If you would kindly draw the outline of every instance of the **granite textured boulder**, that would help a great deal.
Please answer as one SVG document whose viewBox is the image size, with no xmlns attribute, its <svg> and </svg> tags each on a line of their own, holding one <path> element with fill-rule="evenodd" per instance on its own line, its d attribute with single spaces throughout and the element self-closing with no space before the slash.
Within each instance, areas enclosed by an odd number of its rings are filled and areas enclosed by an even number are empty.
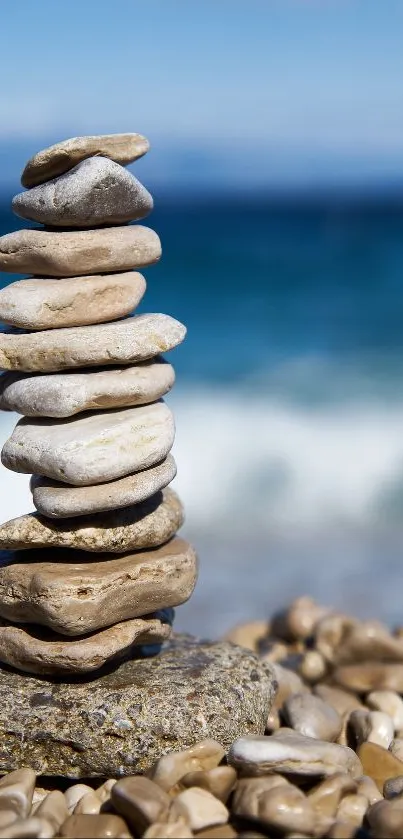
<svg viewBox="0 0 403 839">
<path fill-rule="evenodd" d="M 34 374 L 6 373 L 0 376 L 0 409 L 16 411 L 24 416 L 66 418 L 81 412 L 148 404 L 158 400 L 169 391 L 174 384 L 175 376 L 173 367 L 162 359 L 158 357 L 150 361 L 141 362 L 137 365 L 120 368 L 89 369 L 84 371 L 57 373 L 45 375 Z"/>
<path fill-rule="evenodd" d="M 109 511 L 105 513 L 54 522 L 36 513 L 24 515 L 0 525 L 0 550 L 26 550 L 36 548 L 62 547 L 98 553 L 119 553 L 159 546 L 174 536 L 183 523 L 183 508 L 179 498 L 173 490 L 167 488 L 141 503 L 118 510 Z"/>
<path fill-rule="evenodd" d="M 0 661 L 24 672 L 42 675 L 59 675 L 87 673 L 100 669 L 105 663 L 119 660 L 134 653 L 133 647 L 138 646 L 160 644 L 171 635 L 170 623 L 158 617 L 151 615 L 146 618 L 139 618 L 124 621 L 91 634 L 75 639 L 67 639 L 46 629 L 42 630 L 38 627 L 27 625 L 22 627 L 0 620 Z"/>
<path fill-rule="evenodd" d="M 30 188 L 62 174 L 77 165 L 80 161 L 93 156 L 101 155 L 123 165 L 129 164 L 144 155 L 149 149 L 149 142 L 143 135 L 133 133 L 75 137 L 57 143 L 38 152 L 27 163 L 22 174 L 21 182 L 24 187 Z"/>
<path fill-rule="evenodd" d="M 17 334 L 0 333 L 0 369 L 30 372 L 53 372 L 76 367 L 131 364 L 148 359 L 172 349 L 183 341 L 186 333 L 185 327 L 178 321 L 165 314 L 143 314 L 112 323 L 102 324 L 90 326 L 51 330 L 35 333 Z"/>
<path fill-rule="evenodd" d="M 105 672 L 95 678 L 70 682 L 28 678 L 5 669 L 0 672 L 0 773 L 6 773 L 23 765 L 32 767 L 38 774 L 71 777 L 118 777 L 148 770 L 159 757 L 173 750 L 185 749 L 208 737 L 216 739 L 226 748 L 240 735 L 263 733 L 276 690 L 276 684 L 270 665 L 260 661 L 254 654 L 231 644 L 202 642 L 187 636 L 177 636 L 164 646 L 160 654 L 153 658 L 127 661 L 111 672 Z"/>
<path fill-rule="evenodd" d="M 187 601 L 195 587 L 197 576 L 197 557 L 191 545 L 183 539 L 174 538 L 164 546 L 111 559 L 101 554 L 92 562 L 87 555 L 77 551 L 52 551 L 50 556 L 44 551 L 33 551 L 26 560 L 26 553 L 2 552 L 0 556 L 0 617 L 15 623 L 37 623 L 61 634 L 72 636 L 85 634 L 119 622 L 155 612 L 164 608 L 177 606 Z"/>
<path fill-rule="evenodd" d="M 141 225 L 130 225 L 121 227 L 108 227 L 91 230 L 63 231 L 51 231 L 40 229 L 23 229 L 0 237 L 0 270 L 15 273 L 29 273 L 39 276 L 64 277 L 129 270 L 133 268 L 149 265 L 159 261 L 161 254 L 161 245 L 158 235 L 151 229 Z"/>
<path fill-rule="evenodd" d="M 174 458 L 169 454 L 161 463 L 132 475 L 104 484 L 82 487 L 74 487 L 39 476 L 32 476 L 30 484 L 34 504 L 37 510 L 47 517 L 53 519 L 84 516 L 90 514 L 119 509 L 133 505 L 145 500 L 167 486 L 175 478 L 177 470 Z"/>
<path fill-rule="evenodd" d="M 149 405 L 118 410 L 88 413 L 65 420 L 37 419 L 24 418 L 18 422 L 11 436 L 4 445 L 1 456 L 3 465 L 16 472 L 39 474 L 76 486 L 84 486 L 107 482 L 149 467 L 161 461 L 169 452 L 173 444 L 175 434 L 173 415 L 165 403 L 160 401 Z"/>
<path fill-rule="evenodd" d="M 146 287 L 145 278 L 138 272 L 124 272 L 117 274 L 109 274 L 66 278 L 53 280 L 49 278 L 43 279 L 39 278 L 25 279 L 10 284 L 0 291 L 0 320 L 10 325 L 29 330 L 41 330 L 94 324 L 123 318 L 132 312 L 143 297 Z"/>
<path fill-rule="evenodd" d="M 20 193 L 13 198 L 12 209 L 17 216 L 51 226 L 60 227 L 94 227 L 107 224 L 112 225 L 140 219 L 149 214 L 153 207 L 153 198 L 143 185 L 125 168 L 106 157 L 96 156 L 85 159 L 66 173 L 24 192 Z"/>
</svg>

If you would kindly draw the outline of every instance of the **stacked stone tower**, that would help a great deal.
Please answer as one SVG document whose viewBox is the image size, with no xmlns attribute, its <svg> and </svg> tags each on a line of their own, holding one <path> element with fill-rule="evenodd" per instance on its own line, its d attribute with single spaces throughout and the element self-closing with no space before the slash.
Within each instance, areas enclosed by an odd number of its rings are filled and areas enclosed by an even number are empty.
<svg viewBox="0 0 403 839">
<path fill-rule="evenodd" d="M 180 500 L 168 486 L 177 471 L 170 450 L 174 440 L 174 419 L 162 398 L 174 384 L 174 368 L 160 356 L 183 341 L 186 328 L 167 314 L 131 315 L 147 288 L 143 276 L 134 270 L 158 261 L 162 252 L 156 232 L 133 222 L 143 218 L 153 209 L 152 196 L 124 166 L 148 151 L 148 140 L 136 134 L 73 138 L 37 153 L 26 165 L 21 182 L 26 189 L 12 200 L 15 214 L 45 226 L 25 229 L 0 237 L 0 270 L 32 275 L 0 291 L 0 320 L 9 326 L 0 336 L 0 394 L 0 407 L 24 415 L 3 447 L 2 462 L 10 470 L 32 474 L 31 485 L 36 513 L 22 516 L 0 526 L 0 661 L 26 672 L 52 676 L 93 673 L 104 665 L 133 656 L 139 646 L 159 644 L 171 635 L 172 608 L 189 599 L 196 581 L 196 557 L 189 543 L 175 536 L 184 518 Z"/>
</svg>

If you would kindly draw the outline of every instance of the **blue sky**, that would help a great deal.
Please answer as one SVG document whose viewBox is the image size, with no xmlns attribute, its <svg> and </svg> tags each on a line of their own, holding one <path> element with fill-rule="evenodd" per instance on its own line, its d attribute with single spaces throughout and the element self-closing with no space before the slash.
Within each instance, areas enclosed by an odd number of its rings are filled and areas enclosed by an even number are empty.
<svg viewBox="0 0 403 839">
<path fill-rule="evenodd" d="M 162 174 L 169 165 L 183 178 L 211 178 L 292 183 L 303 179 L 397 178 L 403 174 L 403 0 L 140 0 L 70 0 L 69 4 L 50 0 L 14 0 L 2 8 L 0 143 L 6 160 L 22 145 L 35 152 L 39 142 L 51 142 L 73 134 L 137 130 L 151 138 Z"/>
</svg>

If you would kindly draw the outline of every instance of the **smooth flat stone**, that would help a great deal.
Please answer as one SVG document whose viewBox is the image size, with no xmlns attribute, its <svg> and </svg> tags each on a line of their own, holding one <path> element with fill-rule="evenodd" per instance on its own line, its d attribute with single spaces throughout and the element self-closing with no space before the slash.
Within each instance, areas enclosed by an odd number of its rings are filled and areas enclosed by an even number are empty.
<svg viewBox="0 0 403 839">
<path fill-rule="evenodd" d="M 62 174 L 75 166 L 82 160 L 97 155 L 103 156 L 123 165 L 129 164 L 144 155 L 149 149 L 149 142 L 144 136 L 134 133 L 76 137 L 65 140 L 44 149 L 35 154 L 27 163 L 22 174 L 21 182 L 24 187 L 29 188 Z"/>
<path fill-rule="evenodd" d="M 115 320 L 126 316 L 135 309 L 142 298 L 146 288 L 145 278 L 137 272 L 124 272 L 124 273 L 65 278 L 56 280 L 35 278 L 22 280 L 12 283 L 0 291 L 0 320 L 13 326 L 29 330 L 41 330 L 94 324 Z"/>
<path fill-rule="evenodd" d="M 368 661 L 368 662 L 342 666 L 337 667 L 332 674 L 332 679 L 335 684 L 348 690 L 352 690 L 358 693 L 365 693 L 377 690 L 388 690 L 395 691 L 400 694 L 403 694 L 403 663 L 393 663 L 374 661 Z"/>
<path fill-rule="evenodd" d="M 236 768 L 241 775 L 254 776 L 276 773 L 315 777 L 325 777 L 341 771 L 350 774 L 354 779 L 364 775 L 360 761 L 353 750 L 345 746 L 308 737 L 288 729 L 281 729 L 271 736 L 259 737 L 241 737 L 234 742 L 228 754 L 228 762 Z"/>
<path fill-rule="evenodd" d="M 150 405 L 111 411 L 95 412 L 64 420 L 36 419 L 23 419 L 18 422 L 10 438 L 6 441 L 1 454 L 2 464 L 13 471 L 43 475 L 76 486 L 88 486 L 113 480 L 146 468 L 160 462 L 169 452 L 173 444 L 175 432 L 173 414 L 164 402 L 160 401 Z"/>
<path fill-rule="evenodd" d="M 195 586 L 197 577 L 197 557 L 190 543 L 176 537 L 162 547 L 142 552 L 131 553 L 112 559 L 104 554 L 90 562 L 87 554 L 77 551 L 52 551 L 48 559 L 45 551 L 35 551 L 33 557 L 17 552 L 0 554 L 0 616 L 15 623 L 33 623 L 45 626 L 58 633 L 71 636 L 82 635 L 122 621 L 139 617 L 161 609 L 177 606 L 188 600 Z"/>
<path fill-rule="evenodd" d="M 101 813 L 95 816 L 83 814 L 73 815 L 68 818 L 61 827 L 58 835 L 64 839 L 131 839 L 132 835 L 129 830 L 128 826 L 122 818 L 112 813 Z"/>
<path fill-rule="evenodd" d="M 365 742 L 359 746 L 357 753 L 362 764 L 363 768 L 363 773 L 373 779 L 381 793 L 387 780 L 403 775 L 403 762 L 388 750 L 375 743 Z"/>
<path fill-rule="evenodd" d="M 182 504 L 174 491 L 168 488 L 141 503 L 120 510 L 54 522 L 36 513 L 23 516 L 11 520 L 0 526 L 0 550 L 20 550 L 36 548 L 62 547 L 92 552 L 120 553 L 159 546 L 173 537 L 182 525 L 184 520 Z"/>
<path fill-rule="evenodd" d="M 156 356 L 175 347 L 183 341 L 186 333 L 185 327 L 179 322 L 167 315 L 161 314 L 144 314 L 113 323 L 44 331 L 39 333 L 11 334 L 0 333 L 0 369 L 30 372 L 55 372 L 66 369 L 108 365 L 133 364 Z"/>
<path fill-rule="evenodd" d="M 25 229 L 0 236 L 0 270 L 12 273 L 31 273 L 39 276 L 64 277 L 121 271 L 125 271 L 157 262 L 161 255 L 161 244 L 158 236 L 152 229 L 139 225 L 75 231 L 50 231 L 39 229 Z"/>
<path fill-rule="evenodd" d="M 250 652 L 225 642 L 201 642 L 189 636 L 174 636 L 172 641 L 164 645 L 160 654 L 152 658 L 127 661 L 111 672 L 71 683 L 32 678 L 5 669 L 0 671 L 0 772 L 4 773 L 28 764 L 39 774 L 76 778 L 124 776 L 146 771 L 164 754 L 189 748 L 207 737 L 216 738 L 226 749 L 239 735 L 263 733 L 275 690 L 275 681 L 270 667 Z"/>
<path fill-rule="evenodd" d="M 30 485 L 36 509 L 46 517 L 56 519 L 83 516 L 90 514 L 119 509 L 133 505 L 145 500 L 164 488 L 174 479 L 177 471 L 174 459 L 170 453 L 166 459 L 157 465 L 109 483 L 83 487 L 76 487 L 70 486 L 38 476 L 32 476 Z"/>
<path fill-rule="evenodd" d="M 105 663 L 120 660 L 131 653 L 134 646 L 152 645 L 159 644 L 168 638 L 172 628 L 165 618 L 153 614 L 145 618 L 137 618 L 119 623 L 78 639 L 67 639 L 46 629 L 29 625 L 20 627 L 0 619 L 0 661 L 26 673 L 45 675 L 74 675 L 93 672 L 101 668 Z"/>
<path fill-rule="evenodd" d="M 101 225 L 121 224 L 129 221 L 141 219 L 150 213 L 153 207 L 153 199 L 149 192 L 127 169 L 105 157 L 95 156 L 84 160 L 67 172 L 29 190 L 16 195 L 12 202 L 12 209 L 17 216 L 51 226 L 60 227 L 95 227 Z"/>
<path fill-rule="evenodd" d="M 137 365 L 120 368 L 91 369 L 84 371 L 56 373 L 45 375 L 6 373 L 0 376 L 0 409 L 15 411 L 26 416 L 36 416 L 62 418 L 72 416 L 80 412 L 148 404 L 156 401 L 170 390 L 174 383 L 175 375 L 173 367 L 160 357 Z"/>
<path fill-rule="evenodd" d="M 291 728 L 303 735 L 321 740 L 330 741 L 335 741 L 341 732 L 342 724 L 342 719 L 340 715 L 331 705 L 326 703 L 319 697 L 307 692 L 301 693 L 294 693 L 286 699 L 282 708 L 282 715 Z"/>
</svg>

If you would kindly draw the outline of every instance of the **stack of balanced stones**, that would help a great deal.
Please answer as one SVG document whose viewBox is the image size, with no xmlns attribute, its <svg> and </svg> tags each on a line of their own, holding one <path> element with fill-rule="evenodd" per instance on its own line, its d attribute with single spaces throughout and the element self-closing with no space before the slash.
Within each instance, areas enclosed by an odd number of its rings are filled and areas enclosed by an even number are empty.
<svg viewBox="0 0 403 839">
<path fill-rule="evenodd" d="M 187 600 L 195 587 L 198 566 L 192 546 L 175 536 L 184 519 L 180 499 L 168 486 L 177 472 L 171 449 L 174 439 L 174 418 L 162 398 L 174 384 L 174 368 L 160 356 L 183 341 L 186 328 L 167 314 L 132 315 L 147 287 L 143 276 L 135 270 L 160 260 L 161 242 L 153 229 L 132 223 L 146 216 L 154 206 L 151 195 L 125 167 L 148 151 L 148 141 L 138 133 L 69 139 L 40 152 L 27 163 L 22 176 L 23 191 L 12 200 L 15 214 L 40 224 L 0 237 L 0 270 L 31 275 L 12 283 L 0 292 L 0 319 L 6 326 L 0 338 L 0 398 L 0 409 L 23 414 L 2 450 L 2 464 L 15 472 L 32 473 L 31 486 L 36 513 L 24 515 L 0 526 L 0 661 L 26 672 L 48 675 L 89 673 L 133 655 L 144 645 L 157 646 L 171 635 L 173 608 Z"/>
</svg>

